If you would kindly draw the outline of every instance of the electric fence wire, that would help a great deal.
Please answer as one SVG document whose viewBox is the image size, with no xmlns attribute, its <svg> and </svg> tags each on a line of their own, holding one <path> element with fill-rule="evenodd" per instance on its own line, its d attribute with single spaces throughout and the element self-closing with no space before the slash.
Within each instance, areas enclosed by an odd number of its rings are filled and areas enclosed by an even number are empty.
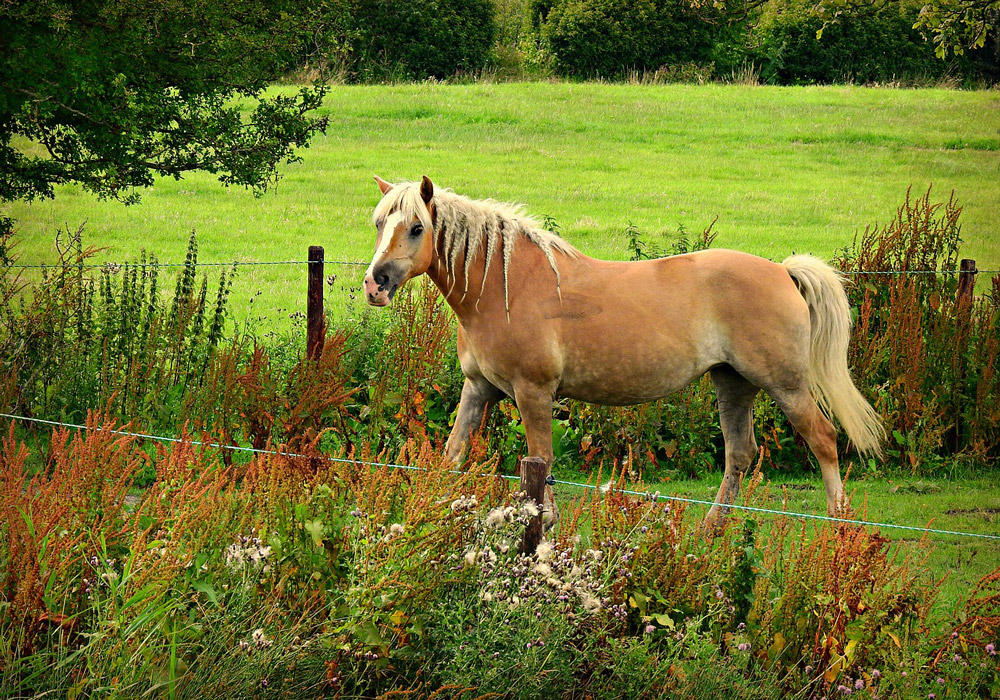
<svg viewBox="0 0 1000 700">
<path fill-rule="evenodd" d="M 175 443 L 183 443 L 241 452 L 309 459 L 319 459 L 331 462 L 415 471 L 427 471 L 424 467 L 326 456 L 317 456 L 192 440 L 112 429 L 92 428 L 85 425 L 68 423 L 5 413 L 0 412 L 0 417 L 22 422 L 30 422 L 52 426 L 104 432 L 144 439 Z M 723 507 L 727 509 L 828 522 L 888 529 L 896 529 L 922 533 L 976 538 L 987 540 L 1000 541 L 1000 535 L 929 528 L 813 514 L 763 508 L 738 504 L 730 504 Z M 656 502 L 663 501 L 710 506 L 716 505 L 712 501 L 624 489 L 599 487 L 595 485 L 549 478 L 546 482 L 552 485 L 561 485 L 598 491 L 602 493 L 613 492 L 644 498 Z M 520 477 L 508 475 L 485 474 L 493 477 L 518 482 Z M 449 473 L 461 474 L 466 473 L 451 469 Z"/>
</svg>

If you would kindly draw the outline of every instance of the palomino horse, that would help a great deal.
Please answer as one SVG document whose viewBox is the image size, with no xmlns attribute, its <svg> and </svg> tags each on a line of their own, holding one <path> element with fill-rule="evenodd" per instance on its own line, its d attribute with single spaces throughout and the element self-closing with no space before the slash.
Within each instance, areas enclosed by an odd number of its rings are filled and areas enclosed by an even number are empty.
<svg viewBox="0 0 1000 700">
<path fill-rule="evenodd" d="M 477 201 L 435 187 L 425 175 L 420 183 L 391 184 L 375 177 L 383 195 L 372 216 L 377 230 L 376 250 L 363 282 L 369 304 L 386 307 L 399 287 L 415 276 L 428 273 L 458 317 L 458 353 L 465 380 L 455 423 L 446 447 L 448 456 L 461 461 L 472 432 L 480 427 L 487 411 L 503 397 L 513 397 L 523 422 L 530 455 L 553 461 L 551 417 L 556 396 L 609 405 L 628 405 L 655 400 L 681 389 L 708 371 L 715 384 L 725 445 L 725 473 L 709 521 L 737 497 L 741 477 L 757 456 L 752 414 L 753 401 L 761 389 L 772 397 L 807 443 L 821 466 L 829 512 L 838 513 L 844 504 L 834 426 L 827 416 L 836 417 L 860 452 L 879 455 L 884 432 L 879 417 L 854 386 L 846 363 L 851 317 L 841 278 L 830 266 L 811 256 L 795 255 L 780 264 L 732 250 L 710 250 L 641 262 L 611 262 L 586 257 L 562 239 L 545 231 L 519 207 L 487 200 Z"/>
</svg>

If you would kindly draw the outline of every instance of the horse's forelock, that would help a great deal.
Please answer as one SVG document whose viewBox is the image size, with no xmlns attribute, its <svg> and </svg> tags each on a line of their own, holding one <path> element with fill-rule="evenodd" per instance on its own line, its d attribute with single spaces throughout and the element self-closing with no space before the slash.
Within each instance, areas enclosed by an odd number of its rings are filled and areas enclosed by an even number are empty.
<svg viewBox="0 0 1000 700">
<path fill-rule="evenodd" d="M 385 194 L 376 207 L 371 218 L 376 227 L 381 226 L 389 215 L 394 212 L 398 212 L 408 219 L 417 218 L 427 230 L 433 230 L 433 224 L 427 208 L 420 195 L 418 183 L 404 182 L 396 185 Z"/>
</svg>

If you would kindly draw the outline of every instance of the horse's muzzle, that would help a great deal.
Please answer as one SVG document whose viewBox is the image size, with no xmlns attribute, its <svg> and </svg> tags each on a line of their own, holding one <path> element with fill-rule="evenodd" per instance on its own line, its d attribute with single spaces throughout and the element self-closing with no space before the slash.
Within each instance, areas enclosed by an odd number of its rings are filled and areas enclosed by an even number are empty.
<svg viewBox="0 0 1000 700">
<path fill-rule="evenodd" d="M 372 306 L 381 307 L 388 306 L 400 285 L 399 281 L 402 277 L 392 265 L 384 265 L 370 269 L 364 279 L 363 285 L 367 302 Z"/>
</svg>

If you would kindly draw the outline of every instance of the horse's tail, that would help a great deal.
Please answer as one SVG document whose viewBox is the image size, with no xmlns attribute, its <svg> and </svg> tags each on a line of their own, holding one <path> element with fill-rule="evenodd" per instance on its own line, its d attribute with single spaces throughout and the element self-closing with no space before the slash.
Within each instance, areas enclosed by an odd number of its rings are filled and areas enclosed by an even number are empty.
<svg viewBox="0 0 1000 700">
<path fill-rule="evenodd" d="M 885 430 L 880 417 L 855 387 L 848 368 L 847 354 L 850 337 L 851 314 L 842 276 L 826 263 L 810 255 L 794 255 L 783 261 L 783 265 L 798 287 L 810 310 L 811 325 L 810 358 L 808 374 L 809 388 L 822 410 L 831 418 L 836 417 L 857 449 L 863 454 L 881 456 Z"/>
</svg>

